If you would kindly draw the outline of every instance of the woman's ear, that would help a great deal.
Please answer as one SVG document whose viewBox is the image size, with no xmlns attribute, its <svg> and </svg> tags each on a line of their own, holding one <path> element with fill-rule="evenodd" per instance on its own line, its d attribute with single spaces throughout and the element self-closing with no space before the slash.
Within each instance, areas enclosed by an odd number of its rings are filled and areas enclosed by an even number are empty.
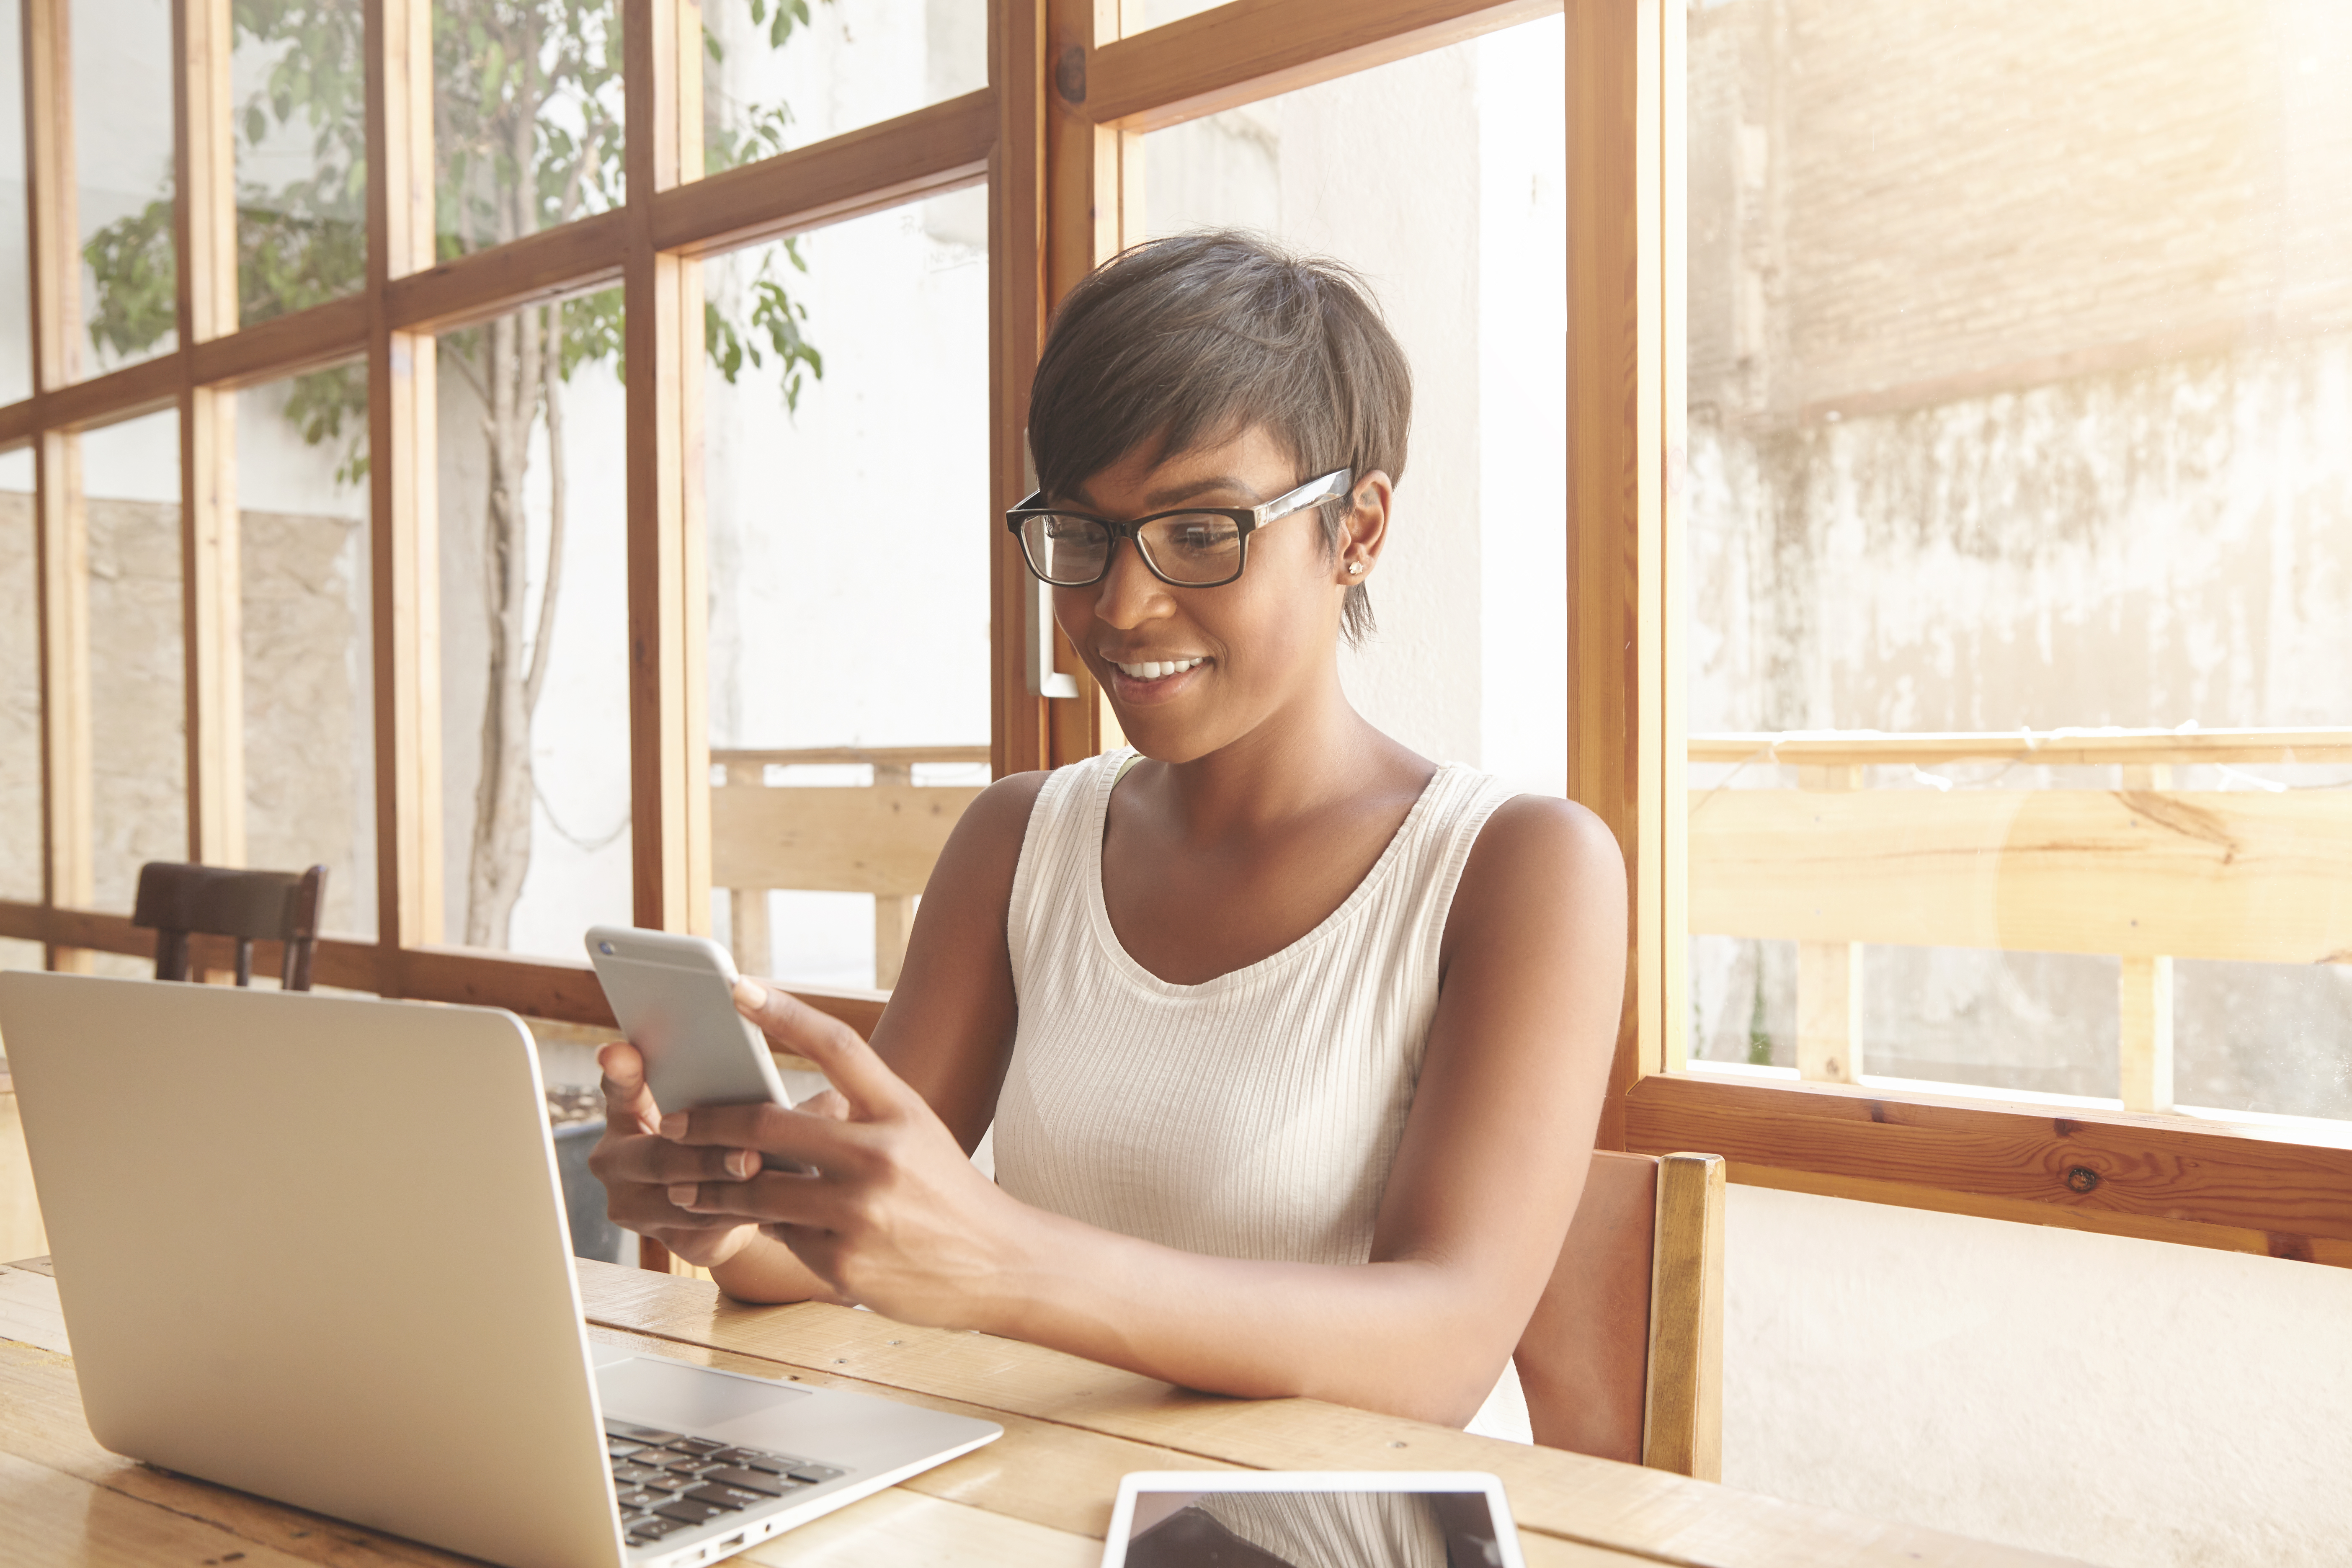
<svg viewBox="0 0 2352 1568">
<path fill-rule="evenodd" d="M 1389 475 L 1379 469 L 1356 477 L 1349 500 L 1349 507 L 1340 527 L 1334 568 L 1341 583 L 1350 586 L 1364 582 L 1370 574 L 1384 545 L 1393 502 L 1393 486 Z"/>
</svg>

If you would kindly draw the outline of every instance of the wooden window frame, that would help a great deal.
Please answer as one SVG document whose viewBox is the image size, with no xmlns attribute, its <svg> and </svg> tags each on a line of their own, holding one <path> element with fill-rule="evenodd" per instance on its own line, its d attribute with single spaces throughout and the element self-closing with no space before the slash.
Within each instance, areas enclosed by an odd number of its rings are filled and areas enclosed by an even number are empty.
<svg viewBox="0 0 2352 1568">
<path fill-rule="evenodd" d="M 2175 1117 L 2041 1108 L 1822 1084 L 1737 1081 L 1685 1071 L 1685 808 L 1675 468 L 1683 451 L 1683 6 L 1667 0 L 1240 0 L 1148 32 L 1134 26 L 1133 0 L 990 0 L 987 89 L 702 180 L 696 0 L 623 0 L 628 175 L 624 206 L 439 266 L 432 258 L 430 0 L 370 0 L 367 10 L 368 272 L 358 294 L 246 329 L 236 324 L 226 0 L 175 0 L 179 333 L 175 351 L 94 378 L 79 377 L 69 77 L 60 71 L 69 0 L 24 0 L 34 395 L 0 409 L 0 447 L 34 449 L 43 756 L 43 900 L 0 902 L 0 935 L 44 942 L 53 967 L 81 967 L 92 950 L 145 955 L 152 944 L 121 915 L 92 911 L 88 636 L 78 432 L 168 406 L 180 411 L 190 858 L 242 859 L 232 392 L 322 364 L 364 357 L 368 368 L 379 938 L 319 943 L 319 982 L 389 995 L 494 1004 L 548 1019 L 611 1023 L 586 966 L 442 943 L 433 334 L 530 303 L 619 282 L 632 363 L 654 367 L 628 384 L 627 549 L 635 919 L 649 927 L 701 930 L 710 909 L 698 447 L 699 257 L 986 181 L 990 193 L 991 497 L 1002 508 L 1024 493 L 1026 391 L 1053 302 L 1128 239 L 1141 133 L 1565 9 L 1568 175 L 1569 790 L 1617 833 L 1633 877 L 1630 963 L 1603 1146 L 1724 1153 L 1737 1182 L 2352 1266 L 2352 1135 L 2334 1146 Z M 1076 697 L 1033 691 L 1034 596 L 1014 548 L 999 531 L 991 570 L 993 764 L 998 773 L 1062 763 L 1097 751 L 1117 733 L 1066 642 L 1056 649 Z M 882 994 L 804 992 L 817 1005 L 870 1029 Z"/>
<path fill-rule="evenodd" d="M 320 984 L 395 996 L 504 1005 L 532 1016 L 609 1026 L 612 1016 L 586 964 L 448 946 L 442 941 L 435 334 L 546 300 L 619 283 L 630 362 L 655 369 L 628 380 L 627 552 L 634 920 L 662 930 L 701 931 L 709 921 L 708 747 L 704 731 L 703 556 L 698 435 L 702 315 L 696 258 L 983 182 L 1005 128 L 993 86 L 808 147 L 701 180 L 700 13 L 693 0 L 622 0 L 627 200 L 618 208 L 442 264 L 434 260 L 430 0 L 368 0 L 365 9 L 368 260 L 356 293 L 245 329 L 237 323 L 228 0 L 176 0 L 173 8 L 178 340 L 173 351 L 98 376 L 82 377 L 68 31 L 72 0 L 25 0 L 26 103 L 35 392 L 0 409 L 0 447 L 36 452 L 35 544 L 42 710 L 42 900 L 0 900 L 0 935 L 43 943 L 50 968 L 86 969 L 94 952 L 148 956 L 153 941 L 121 914 L 93 910 L 89 636 L 79 433 L 169 407 L 179 411 L 189 859 L 236 865 L 244 859 L 234 392 L 338 362 L 367 364 L 378 939 L 322 939 L 313 973 Z M 882 1005 L 879 994 L 807 992 L 811 1000 L 868 1029 Z M 991 35 L 1019 29 L 1019 5 L 999 5 Z"/>
</svg>

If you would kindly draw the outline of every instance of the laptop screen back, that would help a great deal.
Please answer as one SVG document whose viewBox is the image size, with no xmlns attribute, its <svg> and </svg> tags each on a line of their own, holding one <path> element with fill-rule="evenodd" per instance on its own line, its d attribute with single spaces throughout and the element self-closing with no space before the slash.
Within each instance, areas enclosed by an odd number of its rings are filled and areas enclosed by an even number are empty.
<svg viewBox="0 0 2352 1568">
<path fill-rule="evenodd" d="M 622 1554 L 533 1047 L 520 1021 L 506 1012 L 57 974 L 0 973 L 0 1020 L 91 1431 L 107 1448 L 173 1469 L 507 1564 L 620 1563 Z"/>
</svg>

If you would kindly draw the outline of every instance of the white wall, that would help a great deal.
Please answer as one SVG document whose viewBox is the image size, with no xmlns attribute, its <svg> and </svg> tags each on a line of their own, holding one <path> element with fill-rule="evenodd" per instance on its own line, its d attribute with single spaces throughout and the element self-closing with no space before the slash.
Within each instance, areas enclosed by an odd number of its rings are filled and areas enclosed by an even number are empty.
<svg viewBox="0 0 2352 1568">
<path fill-rule="evenodd" d="M 2352 1562 L 2352 1269 L 1735 1185 L 1729 1195 L 1727 1245 L 1725 1482 L 1743 1489 L 2133 1568 L 2284 1568 Z"/>
<path fill-rule="evenodd" d="M 1559 23 L 1546 21 L 1479 39 L 1475 89 L 1479 122 L 1479 491 L 1481 499 L 1480 765 L 1525 790 L 1564 795 L 1567 739 L 1566 321 L 1564 36 Z"/>
<path fill-rule="evenodd" d="M 1413 369 L 1413 421 L 1388 547 L 1368 586 L 1380 627 L 1361 648 L 1342 653 L 1342 675 L 1350 698 L 1372 722 L 1428 756 L 1481 765 L 1529 790 L 1563 791 L 1565 738 L 1565 254 L 1560 241 L 1564 160 L 1561 23 L 1551 17 L 1150 135 L 1146 143 L 1145 228 L 1155 236 L 1208 225 L 1260 229 L 1290 247 L 1339 259 L 1363 273 Z"/>
</svg>

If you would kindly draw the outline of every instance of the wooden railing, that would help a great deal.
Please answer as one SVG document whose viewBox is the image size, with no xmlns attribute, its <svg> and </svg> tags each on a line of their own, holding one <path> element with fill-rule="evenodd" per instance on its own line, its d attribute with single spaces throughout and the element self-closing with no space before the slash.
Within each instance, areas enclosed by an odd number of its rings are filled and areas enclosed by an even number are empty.
<svg viewBox="0 0 2352 1568">
<path fill-rule="evenodd" d="M 1794 767 L 1798 787 L 1740 788 L 1741 778 L 1689 794 L 1689 923 L 1693 933 L 1794 941 L 1798 955 L 1798 1070 L 1808 1080 L 1854 1082 L 1864 1069 L 1862 1004 L 1864 944 L 1965 947 L 2119 956 L 2120 1089 L 2129 1110 L 2170 1109 L 2173 959 L 2352 963 L 2352 789 L 2177 790 L 2175 769 L 2201 765 L 2352 764 L 2352 729 L 1940 734 L 1708 734 L 1690 738 L 1691 763 Z M 865 892 L 875 897 L 876 986 L 895 985 L 919 895 L 953 826 L 980 788 L 913 784 L 917 764 L 986 763 L 986 746 L 714 751 L 727 781 L 712 791 L 713 883 L 730 889 L 736 962 L 752 973 L 771 967 L 766 892 L 772 889 Z M 2114 770 L 2105 788 L 1869 788 L 1870 768 L 1930 769 L 1973 763 Z M 770 765 L 867 763 L 869 786 L 766 785 Z"/>
<path fill-rule="evenodd" d="M 710 761 L 724 769 L 724 782 L 711 792 L 712 883 L 729 889 L 733 952 L 740 969 L 763 974 L 772 966 L 767 893 L 772 889 L 863 892 L 875 896 L 876 987 L 886 991 L 895 985 L 912 924 L 915 904 L 951 829 L 981 788 L 913 784 L 912 769 L 920 764 L 989 763 L 989 746 L 712 751 Z M 874 782 L 868 786 L 768 786 L 764 773 L 771 765 L 870 764 Z"/>
<path fill-rule="evenodd" d="M 1949 946 L 2119 955 L 2122 1098 L 2127 1110 L 2158 1111 L 2172 1108 L 2172 959 L 2179 957 L 2291 963 L 2352 963 L 2352 788 L 2176 790 L 2174 769 L 2202 764 L 2352 764 L 2352 729 L 1952 734 L 1714 734 L 1690 738 L 1692 763 L 1760 763 L 1797 769 L 1798 788 L 1694 787 L 1689 799 L 1689 910 L 1692 932 L 1795 941 L 1798 948 L 1798 1063 L 1802 1078 L 1852 1083 L 1864 1068 L 1861 1016 L 1863 943 Z M 2116 769 L 2110 788 L 1867 788 L 1867 768 L 1892 765 L 1920 770 L 1966 762 Z"/>
</svg>

